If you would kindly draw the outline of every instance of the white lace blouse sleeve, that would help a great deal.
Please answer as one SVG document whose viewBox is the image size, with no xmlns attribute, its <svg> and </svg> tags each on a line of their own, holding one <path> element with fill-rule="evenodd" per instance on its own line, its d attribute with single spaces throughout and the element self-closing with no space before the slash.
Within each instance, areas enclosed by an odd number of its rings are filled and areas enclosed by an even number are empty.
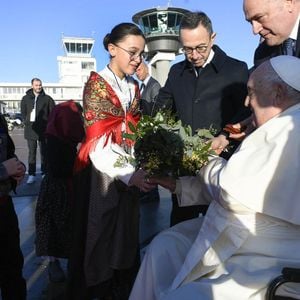
<svg viewBox="0 0 300 300">
<path fill-rule="evenodd" d="M 124 182 L 127 186 L 130 179 L 135 170 L 134 166 L 128 163 L 122 167 L 115 167 L 114 165 L 119 157 L 128 155 L 119 145 L 111 143 L 109 139 L 107 145 L 104 146 L 105 141 L 106 137 L 102 136 L 98 141 L 94 151 L 91 151 L 89 155 L 92 162 L 96 169 L 102 172 L 113 178 L 117 178 Z"/>
</svg>

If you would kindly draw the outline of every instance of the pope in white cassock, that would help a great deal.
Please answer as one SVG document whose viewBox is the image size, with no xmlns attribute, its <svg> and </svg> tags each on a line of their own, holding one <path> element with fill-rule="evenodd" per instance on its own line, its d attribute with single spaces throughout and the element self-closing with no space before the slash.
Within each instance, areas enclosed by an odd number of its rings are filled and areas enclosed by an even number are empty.
<svg viewBox="0 0 300 300">
<path fill-rule="evenodd" d="M 260 65 L 251 75 L 248 82 L 248 95 L 244 103 L 253 110 L 253 120 L 257 129 L 244 139 L 240 146 L 228 162 L 219 157 L 212 157 L 208 164 L 197 177 L 183 177 L 178 180 L 167 178 L 152 180 L 178 194 L 180 206 L 210 203 L 206 216 L 183 222 L 159 234 L 148 247 L 130 296 L 130 300 L 168 299 L 172 300 L 217 299 L 223 300 L 264 299 L 267 286 L 272 279 L 280 274 L 283 267 L 300 267 L 300 59 L 288 56 L 278 56 Z M 295 287 L 291 285 L 281 289 L 281 293 L 300 299 L 300 293 L 295 292 Z"/>
</svg>

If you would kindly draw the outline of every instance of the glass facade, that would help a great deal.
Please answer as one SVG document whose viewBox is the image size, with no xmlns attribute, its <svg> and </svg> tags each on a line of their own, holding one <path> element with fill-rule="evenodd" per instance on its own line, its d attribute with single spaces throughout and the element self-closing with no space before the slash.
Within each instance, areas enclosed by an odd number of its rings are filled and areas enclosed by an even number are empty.
<svg viewBox="0 0 300 300">
<path fill-rule="evenodd" d="M 94 70 L 95 67 L 93 62 L 81 62 L 81 65 L 82 69 L 87 70 Z"/>
<path fill-rule="evenodd" d="M 163 11 L 159 11 L 157 12 L 151 13 L 142 17 L 139 21 L 139 24 L 141 28 L 145 35 L 145 36 L 152 35 L 167 34 L 174 35 L 178 35 L 179 33 L 179 26 L 181 21 L 182 15 L 182 14 L 174 12 Z"/>
<path fill-rule="evenodd" d="M 90 54 L 93 44 L 91 43 L 80 43 L 68 42 L 64 42 L 66 49 L 68 53 L 85 54 Z"/>
</svg>

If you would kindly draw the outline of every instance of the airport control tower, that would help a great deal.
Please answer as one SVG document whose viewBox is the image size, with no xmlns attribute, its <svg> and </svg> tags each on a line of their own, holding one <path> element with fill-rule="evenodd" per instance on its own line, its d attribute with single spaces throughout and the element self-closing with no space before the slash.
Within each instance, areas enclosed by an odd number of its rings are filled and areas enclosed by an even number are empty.
<svg viewBox="0 0 300 300">
<path fill-rule="evenodd" d="M 136 13 L 132 18 L 133 22 L 139 25 L 146 38 L 146 47 L 145 51 L 147 54 L 147 61 L 151 67 L 151 75 L 158 80 L 162 86 L 164 85 L 170 68 L 170 62 L 174 60 L 176 55 L 180 54 L 179 27 L 183 14 L 189 11 L 185 9 L 172 7 L 166 6 L 168 7 L 161 7 L 149 9 Z"/>
<path fill-rule="evenodd" d="M 71 37 L 63 37 L 62 40 L 65 56 L 59 56 L 57 57 L 59 73 L 59 83 L 80 84 L 84 85 L 87 80 L 89 76 L 91 71 L 96 71 L 96 59 L 92 56 L 92 52 L 95 40 L 93 38 Z"/>
</svg>

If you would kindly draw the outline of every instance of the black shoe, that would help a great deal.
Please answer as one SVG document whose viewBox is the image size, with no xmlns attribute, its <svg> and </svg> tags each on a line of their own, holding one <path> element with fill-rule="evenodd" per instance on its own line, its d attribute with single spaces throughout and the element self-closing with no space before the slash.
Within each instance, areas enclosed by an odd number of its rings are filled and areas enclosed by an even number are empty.
<svg viewBox="0 0 300 300">
<path fill-rule="evenodd" d="M 50 281 L 55 282 L 64 282 L 66 279 L 63 269 L 61 268 L 59 260 L 55 260 L 55 261 L 49 263 L 48 269 L 49 279 Z"/>
</svg>

